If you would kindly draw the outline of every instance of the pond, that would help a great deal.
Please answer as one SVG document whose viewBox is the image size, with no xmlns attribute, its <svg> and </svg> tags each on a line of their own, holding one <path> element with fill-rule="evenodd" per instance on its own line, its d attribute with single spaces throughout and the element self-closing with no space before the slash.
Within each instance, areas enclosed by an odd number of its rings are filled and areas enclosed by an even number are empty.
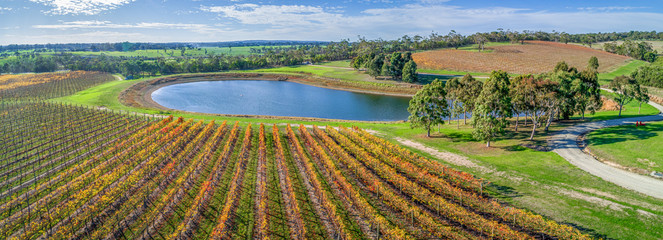
<svg viewBox="0 0 663 240">
<path fill-rule="evenodd" d="M 262 115 L 300 117 L 370 121 L 387 121 L 406 120 L 409 115 L 407 109 L 410 98 L 367 94 L 316 87 L 298 83 L 282 81 L 235 80 L 227 80 L 223 81 L 206 81 L 176 84 L 159 88 L 150 95 L 155 102 L 167 108 L 195 112 L 221 114 L 246 115 Z"/>
</svg>

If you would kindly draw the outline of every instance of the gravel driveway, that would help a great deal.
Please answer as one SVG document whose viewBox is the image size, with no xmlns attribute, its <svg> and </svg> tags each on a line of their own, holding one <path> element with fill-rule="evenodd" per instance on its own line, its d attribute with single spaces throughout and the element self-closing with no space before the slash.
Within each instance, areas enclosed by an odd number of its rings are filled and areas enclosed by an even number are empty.
<svg viewBox="0 0 663 240">
<path fill-rule="evenodd" d="M 656 179 L 652 177 L 641 175 L 607 165 L 595 159 L 591 156 L 580 149 L 577 143 L 578 137 L 585 133 L 602 128 L 627 124 L 633 124 L 637 121 L 641 121 L 645 122 L 652 121 L 659 121 L 663 120 L 663 115 L 655 115 L 653 116 L 647 116 L 631 118 L 617 119 L 580 124 L 567 128 L 551 137 L 549 144 L 555 152 L 577 167 L 591 174 L 618 185 L 653 197 L 663 199 L 663 180 Z M 650 102 L 649 104 L 663 112 L 663 106 Z"/>
</svg>

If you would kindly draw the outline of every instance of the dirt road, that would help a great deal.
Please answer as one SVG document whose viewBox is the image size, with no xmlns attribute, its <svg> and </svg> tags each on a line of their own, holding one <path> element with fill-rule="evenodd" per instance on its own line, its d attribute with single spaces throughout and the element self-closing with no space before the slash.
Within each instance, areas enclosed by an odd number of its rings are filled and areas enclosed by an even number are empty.
<svg viewBox="0 0 663 240">
<path fill-rule="evenodd" d="M 618 185 L 653 197 L 663 199 L 663 180 L 659 180 L 652 177 L 641 175 L 624 170 L 612 167 L 597 160 L 580 149 L 577 143 L 578 137 L 585 133 L 602 128 L 627 124 L 633 124 L 637 121 L 641 121 L 645 122 L 652 121 L 659 121 L 663 120 L 663 115 L 659 115 L 601 121 L 581 124 L 567 128 L 555 135 L 549 140 L 549 144 L 555 152 L 577 167 L 591 174 Z M 649 104 L 663 112 L 663 106 L 650 102 Z"/>
</svg>

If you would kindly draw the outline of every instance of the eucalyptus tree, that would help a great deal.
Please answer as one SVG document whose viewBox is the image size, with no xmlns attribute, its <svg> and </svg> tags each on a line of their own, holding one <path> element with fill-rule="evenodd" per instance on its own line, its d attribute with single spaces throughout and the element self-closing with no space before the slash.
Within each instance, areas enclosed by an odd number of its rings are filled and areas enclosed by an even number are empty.
<svg viewBox="0 0 663 240">
<path fill-rule="evenodd" d="M 402 72 L 402 80 L 405 82 L 409 83 L 413 83 L 418 81 L 418 77 L 416 72 L 417 70 L 417 65 L 413 60 L 409 60 L 404 66 Z"/>
<path fill-rule="evenodd" d="M 638 83 L 633 78 L 626 76 L 622 75 L 622 76 L 615 77 L 609 86 L 613 92 L 612 98 L 619 106 L 619 117 L 621 117 L 623 106 L 629 103 L 636 98 L 640 92 L 640 87 Z"/>
<path fill-rule="evenodd" d="M 464 87 L 458 78 L 452 78 L 446 82 L 445 87 L 446 93 L 446 97 L 449 103 L 449 110 L 450 114 L 449 118 L 459 118 L 462 113 L 464 112 L 463 108 L 463 104 L 461 99 L 464 92 Z M 460 118 L 457 121 L 457 128 L 459 128 Z"/>
<path fill-rule="evenodd" d="M 483 88 L 483 82 L 477 80 L 469 74 L 467 74 L 459 81 L 462 86 L 462 91 L 459 97 L 462 104 L 462 108 L 463 114 L 464 124 L 467 124 L 467 113 L 471 113 L 475 108 L 477 98 L 481 92 Z"/>
<path fill-rule="evenodd" d="M 483 84 L 483 88 L 476 101 L 476 106 L 472 114 L 473 136 L 475 139 L 487 141 L 487 147 L 490 147 L 490 143 L 498 134 L 502 134 L 509 123 L 505 117 L 512 117 L 512 111 L 510 91 L 510 86 L 508 74 L 503 71 L 500 70 L 492 72 L 488 80 Z"/>
<path fill-rule="evenodd" d="M 650 97 L 648 93 L 648 89 L 642 86 L 639 86 L 639 91 L 637 91 L 635 98 L 635 100 L 637 100 L 639 104 L 639 108 L 638 113 L 639 115 L 641 112 L 641 107 L 643 103 L 646 103 L 650 101 Z"/>
<path fill-rule="evenodd" d="M 598 73 L 594 67 L 592 67 L 592 63 L 590 60 L 590 66 L 586 69 L 579 73 L 577 78 L 573 80 L 572 90 L 574 94 L 574 101 L 576 112 L 580 113 L 583 120 L 585 117 L 585 112 L 588 111 L 593 114 L 598 110 L 597 107 L 601 105 L 600 90 L 600 85 L 598 81 Z"/>
<path fill-rule="evenodd" d="M 444 118 L 448 116 L 449 114 L 444 86 L 444 82 L 437 79 L 420 89 L 410 101 L 408 109 L 409 115 L 408 120 L 412 128 L 419 127 L 423 127 L 427 132 L 427 136 L 430 137 L 430 131 L 433 125 L 444 124 Z"/>
</svg>

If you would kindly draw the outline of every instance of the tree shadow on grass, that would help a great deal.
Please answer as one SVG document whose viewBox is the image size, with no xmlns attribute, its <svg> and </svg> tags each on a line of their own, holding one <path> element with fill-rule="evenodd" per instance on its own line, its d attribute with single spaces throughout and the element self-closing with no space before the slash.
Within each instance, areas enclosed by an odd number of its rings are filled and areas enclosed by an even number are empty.
<svg viewBox="0 0 663 240">
<path fill-rule="evenodd" d="M 513 151 L 511 152 L 519 151 L 523 151 L 527 149 L 526 147 L 519 145 L 513 145 L 509 146 L 501 147 L 503 149 L 507 151 Z"/>
<path fill-rule="evenodd" d="M 441 137 L 445 137 L 449 138 L 454 142 L 476 142 L 471 133 L 457 132 L 450 132 L 452 133 L 447 133 L 441 136 Z"/>
<path fill-rule="evenodd" d="M 456 77 L 463 77 L 460 75 L 432 75 L 422 74 L 418 74 L 418 83 L 422 84 L 423 85 L 428 84 L 437 79 L 441 80 L 445 82 L 450 79 Z"/>
<path fill-rule="evenodd" d="M 597 239 L 614 240 L 614 238 L 610 238 L 606 235 L 601 233 L 596 232 L 596 230 L 584 227 L 573 223 L 568 222 L 564 222 L 562 223 L 573 227 L 577 229 L 586 234 L 590 235 L 592 238 Z"/>
<path fill-rule="evenodd" d="M 643 140 L 658 136 L 659 136 L 659 132 L 663 132 L 663 125 L 656 124 L 654 125 L 649 125 L 637 127 L 634 125 L 629 125 L 609 128 L 598 130 L 601 133 L 596 135 L 591 135 L 587 140 L 588 145 L 603 145 L 616 143 L 635 140 Z"/>
<path fill-rule="evenodd" d="M 485 186 L 485 190 L 492 193 L 493 197 L 499 199 L 504 200 L 508 200 L 523 196 L 522 195 L 522 194 L 518 192 L 513 188 L 508 186 L 498 185 L 494 183 L 490 183 L 489 185 Z"/>
</svg>

